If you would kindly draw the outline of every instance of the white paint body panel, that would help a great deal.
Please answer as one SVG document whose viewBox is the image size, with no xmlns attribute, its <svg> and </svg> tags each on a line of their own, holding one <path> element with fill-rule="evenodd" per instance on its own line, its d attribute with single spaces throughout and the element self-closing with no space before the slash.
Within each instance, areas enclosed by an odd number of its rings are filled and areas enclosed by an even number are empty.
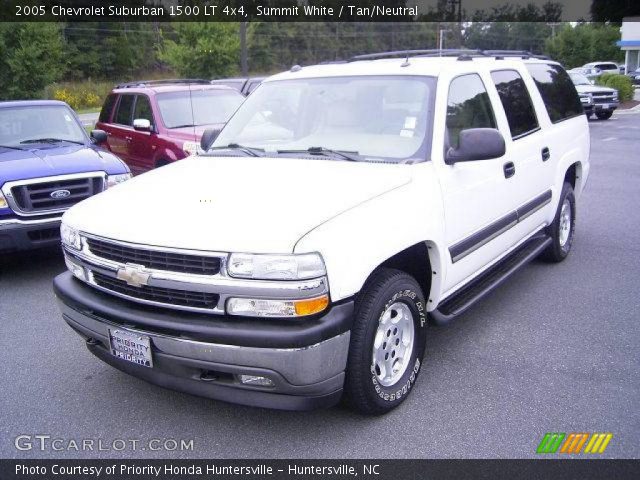
<svg viewBox="0 0 640 480">
<path fill-rule="evenodd" d="M 579 163 L 576 196 L 580 196 L 589 171 L 589 132 L 585 115 L 554 124 L 550 122 L 542 101 L 522 61 L 485 59 L 460 62 L 453 58 L 415 58 L 404 68 L 400 59 L 317 66 L 273 76 L 265 82 L 306 77 L 361 75 L 425 75 L 438 77 L 431 158 L 413 165 L 351 162 L 326 159 L 310 160 L 286 158 L 190 158 L 145 174 L 74 206 L 64 216 L 64 222 L 82 231 L 96 235 L 140 244 L 222 252 L 287 253 L 321 252 L 326 264 L 332 301 L 356 295 L 375 268 L 400 251 L 419 243 L 427 244 L 433 277 L 427 310 L 433 310 L 441 300 L 469 282 L 554 218 L 565 173 L 572 164 Z M 448 86 L 452 78 L 469 72 L 481 75 L 494 107 L 499 128 L 506 140 L 506 155 L 498 159 L 446 166 L 443 146 Z M 520 71 L 531 93 L 541 129 L 531 136 L 512 141 L 504 113 L 489 72 L 500 68 Z M 454 264 L 449 253 L 450 246 L 551 188 L 553 197 L 548 205 Z M 502 166 L 510 160 L 516 165 L 516 176 L 505 180 Z M 551 158 L 543 163 L 539 153 L 545 145 L 551 152 Z"/>
</svg>

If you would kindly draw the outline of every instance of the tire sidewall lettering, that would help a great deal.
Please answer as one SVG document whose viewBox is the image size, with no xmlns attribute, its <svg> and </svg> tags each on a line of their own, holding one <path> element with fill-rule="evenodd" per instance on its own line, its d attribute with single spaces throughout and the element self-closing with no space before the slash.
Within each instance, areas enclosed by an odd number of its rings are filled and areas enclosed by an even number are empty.
<svg viewBox="0 0 640 480">
<path fill-rule="evenodd" d="M 412 369 L 406 369 L 409 374 L 405 373 L 404 379 L 394 385 L 387 387 L 382 386 L 377 379 L 374 365 L 370 366 L 371 379 L 375 392 L 379 398 L 386 402 L 395 402 L 399 401 L 408 395 L 412 388 L 417 378 L 421 365 L 420 358 L 416 358 Z M 422 330 L 426 324 L 426 311 L 425 306 L 418 293 L 410 289 L 404 289 L 395 293 L 382 308 L 378 321 L 380 323 L 385 311 L 394 303 L 398 301 L 403 301 L 409 305 L 413 312 L 418 314 L 418 321 L 416 322 L 414 317 L 414 326 L 416 329 L 416 340 L 419 341 L 423 336 Z M 416 345 L 411 356 L 415 355 L 415 351 Z"/>
</svg>

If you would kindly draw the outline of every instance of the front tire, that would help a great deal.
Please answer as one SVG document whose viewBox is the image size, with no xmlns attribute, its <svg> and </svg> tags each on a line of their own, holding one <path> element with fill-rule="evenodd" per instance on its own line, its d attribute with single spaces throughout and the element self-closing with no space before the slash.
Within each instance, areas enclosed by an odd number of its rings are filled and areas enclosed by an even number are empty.
<svg viewBox="0 0 640 480">
<path fill-rule="evenodd" d="M 597 112 L 596 115 L 599 120 L 605 120 L 610 119 L 613 113 L 612 111 L 604 111 L 600 112 Z"/>
<path fill-rule="evenodd" d="M 394 409 L 404 401 L 410 392 L 419 374 L 425 349 L 427 323 L 426 318 L 426 304 L 420 287 L 414 278 L 403 272 L 395 269 L 381 268 L 374 273 L 366 283 L 356 302 L 344 390 L 346 403 L 360 413 L 378 415 Z"/>
<path fill-rule="evenodd" d="M 552 240 L 551 245 L 543 252 L 542 257 L 546 260 L 557 263 L 563 261 L 568 255 L 571 249 L 574 238 L 575 230 L 576 208 L 575 198 L 572 186 L 565 182 L 560 196 L 560 200 L 554 221 L 547 229 L 547 231 Z"/>
</svg>

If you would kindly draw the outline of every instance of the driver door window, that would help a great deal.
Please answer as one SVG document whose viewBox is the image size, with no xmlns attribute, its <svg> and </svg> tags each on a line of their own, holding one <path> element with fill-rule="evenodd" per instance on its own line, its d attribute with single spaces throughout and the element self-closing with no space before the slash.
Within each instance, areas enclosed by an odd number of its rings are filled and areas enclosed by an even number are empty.
<svg viewBox="0 0 640 480">
<path fill-rule="evenodd" d="M 457 148 L 459 144 L 459 135 L 462 130 L 473 128 L 496 128 L 496 122 L 490 99 L 481 78 L 476 74 L 468 74 L 453 79 L 450 85 L 447 108 L 446 129 L 449 147 Z"/>
</svg>

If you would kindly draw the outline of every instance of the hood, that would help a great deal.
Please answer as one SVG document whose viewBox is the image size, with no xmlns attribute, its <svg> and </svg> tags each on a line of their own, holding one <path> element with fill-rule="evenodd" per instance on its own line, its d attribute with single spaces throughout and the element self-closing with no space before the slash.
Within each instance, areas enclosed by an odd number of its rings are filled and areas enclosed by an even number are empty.
<svg viewBox="0 0 640 480">
<path fill-rule="evenodd" d="M 226 124 L 208 124 L 206 125 L 200 125 L 195 127 L 185 127 L 170 129 L 167 130 L 167 136 L 178 139 L 188 141 L 199 141 L 203 134 L 205 130 L 210 129 L 221 129 Z"/>
<path fill-rule="evenodd" d="M 112 154 L 90 146 L 77 145 L 39 149 L 17 150 L 0 148 L 0 186 L 8 181 L 21 180 L 42 177 L 98 171 L 103 171 L 109 174 L 125 173 L 129 170 L 119 159 Z"/>
<path fill-rule="evenodd" d="M 577 85 L 576 88 L 577 92 L 582 94 L 587 93 L 613 93 L 618 91 L 613 88 L 595 85 Z"/>
<path fill-rule="evenodd" d="M 226 252 L 276 253 L 292 252 L 296 242 L 310 230 L 339 214 L 368 200 L 410 182 L 410 167 L 406 165 L 286 158 L 191 157 L 141 175 L 84 201 L 67 211 L 64 218 L 68 224 L 85 232 L 120 240 L 149 245 Z"/>
</svg>

